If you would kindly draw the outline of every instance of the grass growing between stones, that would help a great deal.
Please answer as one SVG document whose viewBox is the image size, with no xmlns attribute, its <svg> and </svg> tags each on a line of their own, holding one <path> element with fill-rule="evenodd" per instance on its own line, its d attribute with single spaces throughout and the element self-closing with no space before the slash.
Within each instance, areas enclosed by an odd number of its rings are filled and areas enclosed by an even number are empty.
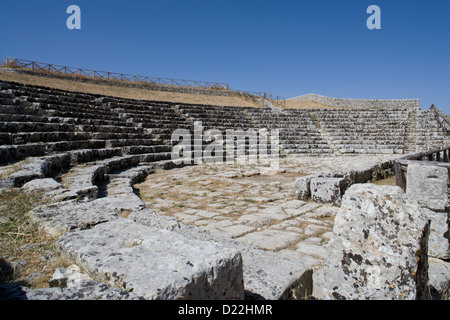
<svg viewBox="0 0 450 320">
<path fill-rule="evenodd" d="M 391 177 L 385 179 L 373 181 L 372 183 L 376 185 L 381 185 L 396 186 L 396 180 L 395 176 L 391 176 Z"/>
<path fill-rule="evenodd" d="M 32 288 L 37 288 L 48 287 L 48 282 L 56 268 L 69 266 L 71 264 L 60 256 L 55 249 L 55 244 L 56 238 L 50 237 L 29 220 L 28 212 L 42 202 L 37 195 L 30 196 L 19 189 L 12 189 L 1 193 L 0 194 L 0 284 L 18 282 Z"/>
<path fill-rule="evenodd" d="M 28 159 L 21 161 L 8 165 L 0 167 L 0 179 L 5 179 L 9 177 L 12 174 L 20 170 L 26 164 L 30 163 L 30 160 Z"/>
</svg>

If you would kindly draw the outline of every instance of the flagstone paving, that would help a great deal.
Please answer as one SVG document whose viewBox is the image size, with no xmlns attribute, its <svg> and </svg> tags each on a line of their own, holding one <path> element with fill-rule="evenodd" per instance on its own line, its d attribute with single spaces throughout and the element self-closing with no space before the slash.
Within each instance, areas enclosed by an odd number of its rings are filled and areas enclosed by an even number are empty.
<svg viewBox="0 0 450 320">
<path fill-rule="evenodd" d="M 326 246 L 331 236 L 334 218 L 339 208 L 335 205 L 296 200 L 294 192 L 294 180 L 301 176 L 325 171 L 346 170 L 387 160 L 387 156 L 368 156 L 362 157 L 336 157 L 332 158 L 310 157 L 280 159 L 280 171 L 275 175 L 267 171 L 267 166 L 259 165 L 248 166 L 232 164 L 188 166 L 174 170 L 157 171 L 143 183 L 135 186 L 139 190 L 142 200 L 159 215 L 173 216 L 182 223 L 198 226 L 214 234 L 230 237 L 266 250 L 278 251 L 286 249 L 301 255 L 308 255 L 320 260 L 324 258 Z"/>
</svg>

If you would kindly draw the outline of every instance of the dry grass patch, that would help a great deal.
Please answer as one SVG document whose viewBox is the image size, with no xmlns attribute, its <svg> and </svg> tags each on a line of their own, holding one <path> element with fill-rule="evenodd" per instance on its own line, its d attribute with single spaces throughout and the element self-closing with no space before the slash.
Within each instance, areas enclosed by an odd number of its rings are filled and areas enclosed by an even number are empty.
<svg viewBox="0 0 450 320">
<path fill-rule="evenodd" d="M 55 247 L 56 238 L 50 236 L 44 232 L 35 224 L 29 220 L 28 212 L 42 202 L 38 195 L 31 196 L 26 194 L 21 189 L 11 189 L 0 194 L 0 284 L 16 282 L 20 282 L 32 288 L 37 288 L 48 287 L 48 283 L 56 268 L 61 267 L 66 267 L 72 264 L 60 256 Z"/>
<path fill-rule="evenodd" d="M 385 179 L 373 181 L 372 183 L 376 185 L 381 185 L 396 186 L 396 177 L 394 176 L 392 176 Z"/>
<path fill-rule="evenodd" d="M 25 84 L 47 87 L 62 90 L 92 94 L 97 94 L 116 97 L 129 99 L 144 100 L 173 102 L 195 104 L 200 104 L 226 106 L 235 106 L 260 107 L 252 103 L 237 96 L 232 97 L 182 93 L 162 91 L 153 91 L 146 89 L 133 88 L 111 85 L 105 85 L 86 82 L 73 81 L 55 78 L 7 72 L 0 72 L 0 80 L 8 81 L 12 81 Z"/>
<path fill-rule="evenodd" d="M 30 163 L 30 160 L 28 159 L 21 161 L 11 164 L 3 166 L 0 167 L 0 179 L 5 179 L 7 178 L 12 174 L 22 169 L 23 165 Z"/>
</svg>

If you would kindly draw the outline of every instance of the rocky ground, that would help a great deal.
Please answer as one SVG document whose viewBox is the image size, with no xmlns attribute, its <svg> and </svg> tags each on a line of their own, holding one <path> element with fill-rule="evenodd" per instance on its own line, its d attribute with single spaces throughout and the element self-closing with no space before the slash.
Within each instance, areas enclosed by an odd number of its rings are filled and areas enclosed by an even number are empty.
<svg viewBox="0 0 450 320">
<path fill-rule="evenodd" d="M 267 165 L 239 165 L 221 164 L 193 166 L 168 171 L 160 170 L 149 176 L 146 181 L 135 186 L 145 204 L 159 215 L 170 216 L 185 224 L 197 226 L 213 234 L 232 238 L 243 243 L 255 246 L 265 250 L 280 251 L 299 256 L 307 260 L 315 266 L 315 284 L 321 281 L 320 276 L 327 245 L 332 233 L 334 218 L 339 208 L 337 205 L 315 203 L 311 201 L 303 201 L 295 199 L 294 180 L 300 176 L 328 171 L 348 171 L 387 160 L 389 156 L 377 156 L 320 158 L 316 157 L 291 157 L 280 160 L 280 169 L 278 173 L 267 171 Z M 320 286 L 315 285 L 314 297 L 321 298 Z"/>
<path fill-rule="evenodd" d="M 191 264 L 199 265 L 213 256 L 201 257 L 205 245 L 212 246 L 218 253 L 216 246 L 232 249 L 230 257 L 218 256 L 216 262 L 224 259 L 232 264 L 239 260 L 232 256 L 241 252 L 244 266 L 245 298 L 255 299 L 260 295 L 266 298 L 306 298 L 295 293 L 291 296 L 284 296 L 283 290 L 295 279 L 302 279 L 304 288 L 311 285 L 310 297 L 322 299 L 324 260 L 332 234 L 335 217 L 339 210 L 339 205 L 318 203 L 311 200 L 303 201 L 296 198 L 296 179 L 303 176 L 328 172 L 338 173 L 362 170 L 390 160 L 393 156 L 366 156 L 346 157 L 289 157 L 280 159 L 279 170 L 271 171 L 268 164 L 222 164 L 189 166 L 168 170 L 146 166 L 136 166 L 124 171 L 110 172 L 105 187 L 99 186 L 98 199 L 90 201 L 82 200 L 60 201 L 55 196 L 70 195 L 92 179 L 91 175 L 100 164 L 76 168 L 62 174 L 59 179 L 37 179 L 25 184 L 22 188 L 4 189 L 0 206 L 3 250 L 0 263 L 5 285 L 0 285 L 0 297 L 11 299 L 153 299 L 145 289 L 147 279 L 158 279 L 159 271 L 152 267 L 143 272 L 142 265 L 159 261 L 156 265 L 169 261 L 178 261 L 183 254 Z M 430 260 L 430 282 L 441 283 L 441 278 L 448 279 L 448 264 Z M 130 250 L 125 260 L 109 265 L 109 257 L 119 255 L 124 250 Z M 108 278 L 108 273 L 123 273 L 116 282 Z M 2 173 L 16 172 L 17 167 L 5 166 Z M 133 294 L 123 289 L 125 283 L 134 289 Z M 125 249 L 120 245 L 116 249 L 117 241 L 127 244 Z M 375 183 L 392 184 L 392 179 Z M 125 279 L 141 279 L 136 284 Z M 231 271 L 243 267 L 230 265 Z M 175 269 L 184 272 L 185 264 Z M 103 261 L 100 271 L 96 261 Z M 167 285 L 166 277 L 159 279 Z M 82 265 L 73 265 L 75 259 Z M 230 288 L 230 292 L 240 292 L 236 289 Z M 91 190 L 95 186 L 89 185 L 86 190 Z M 142 174 L 148 178 L 137 179 Z M 155 251 L 163 256 L 155 257 Z M 189 248 L 174 244 L 174 241 Z M 239 279 L 233 283 L 243 283 Z"/>
</svg>

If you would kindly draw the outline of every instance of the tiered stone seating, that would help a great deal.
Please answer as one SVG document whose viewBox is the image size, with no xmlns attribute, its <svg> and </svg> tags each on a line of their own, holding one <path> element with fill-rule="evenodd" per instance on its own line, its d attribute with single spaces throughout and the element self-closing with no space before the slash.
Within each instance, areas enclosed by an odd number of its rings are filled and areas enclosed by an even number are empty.
<svg viewBox="0 0 450 320">
<path fill-rule="evenodd" d="M 377 109 L 379 110 L 367 109 L 352 110 L 344 109 L 329 109 L 325 110 L 321 109 L 312 111 L 317 115 L 321 126 L 327 133 L 331 139 L 333 144 L 337 147 L 342 154 L 351 154 L 355 153 L 366 154 L 389 153 L 387 154 L 399 153 L 403 153 L 406 128 L 409 110 L 405 108 L 397 109 Z"/>
<path fill-rule="evenodd" d="M 202 130 L 204 133 L 211 129 L 218 130 L 221 132 L 223 140 L 223 156 L 225 161 L 227 154 L 232 157 L 238 155 L 237 148 L 237 143 L 246 143 L 243 149 L 245 156 L 250 154 L 255 156 L 259 154 L 258 141 L 250 141 L 249 137 L 250 133 L 259 134 L 258 130 L 259 128 L 258 124 L 253 122 L 246 112 L 250 109 L 261 109 L 259 108 L 235 107 L 196 105 L 178 105 L 178 109 L 193 123 L 197 122 L 201 122 Z M 234 147 L 226 149 L 227 130 L 228 132 L 228 139 L 232 139 L 229 135 L 234 133 L 239 134 L 241 129 L 244 137 L 242 141 L 234 142 Z M 212 140 L 204 136 L 202 142 L 198 141 L 194 141 L 193 149 L 197 145 L 202 143 L 203 150 Z M 267 154 L 270 154 L 270 145 L 267 146 Z"/>
<path fill-rule="evenodd" d="M 280 144 L 288 153 L 320 155 L 334 153 L 327 139 L 343 153 L 403 152 L 407 109 L 381 110 L 287 110 L 277 113 L 269 109 L 189 105 L 116 98 L 90 94 L 77 93 L 0 81 L 0 164 L 26 159 L 15 172 L 0 180 L 0 186 L 22 187 L 33 179 L 39 187 L 52 186 L 46 192 L 52 202 L 31 210 L 30 216 L 45 232 L 59 237 L 56 245 L 60 251 L 99 280 L 117 286 L 148 299 L 213 299 L 242 299 L 245 295 L 272 299 L 303 297 L 312 291 L 312 268 L 299 257 L 257 249 L 253 246 L 222 238 L 183 224 L 174 219 L 157 215 L 134 193 L 133 185 L 152 173 L 155 166 L 169 164 L 172 149 L 171 134 L 176 129 L 186 129 L 193 133 L 194 121 L 202 121 L 203 130 L 218 129 L 225 138 L 227 130 L 280 129 Z M 418 136 L 431 129 L 419 142 L 426 148 L 446 142 L 444 135 L 430 113 L 418 112 L 417 120 Z M 246 145 L 247 152 L 257 147 L 249 141 Z"/>
<path fill-rule="evenodd" d="M 170 142 L 172 132 L 176 129 L 192 129 L 192 124 L 188 122 L 177 114 L 175 110 L 171 108 L 171 103 L 164 102 L 128 100 L 117 98 L 109 97 L 102 99 L 103 103 L 118 113 L 118 116 L 128 124 L 136 127 L 145 129 L 146 132 L 156 135 L 165 142 Z"/>
<path fill-rule="evenodd" d="M 259 124 L 260 128 L 265 128 L 269 131 L 273 129 L 279 129 L 280 147 L 286 152 L 290 154 L 313 155 L 326 155 L 333 154 L 333 152 L 328 144 L 323 138 L 318 130 L 317 126 L 312 121 L 307 110 L 288 110 L 278 113 L 268 109 L 255 108 L 247 110 L 254 122 Z"/>
<path fill-rule="evenodd" d="M 180 105 L 179 109 L 183 111 L 185 115 L 196 121 L 202 121 L 202 124 L 205 130 L 212 129 L 226 130 L 227 129 L 241 129 L 245 130 L 254 127 L 253 123 L 247 117 L 244 112 L 248 108 L 236 107 L 217 106 L 195 105 Z"/>
<path fill-rule="evenodd" d="M 129 99 L 106 98 L 102 96 L 68 92 L 7 82 L 0 82 L 0 141 L 1 145 L 0 154 L 2 163 L 21 160 L 29 156 L 42 156 L 59 152 L 74 152 L 74 150 L 92 150 L 121 148 L 120 152 L 115 151 L 114 155 L 127 154 L 149 154 L 148 160 L 155 159 L 170 159 L 171 146 L 165 143 L 167 138 L 155 133 L 144 123 L 136 123 L 136 118 L 144 114 L 147 118 L 153 116 L 157 123 L 163 118 L 169 119 L 176 126 L 183 122 L 167 104 L 162 106 L 158 103 L 146 102 L 139 102 Z M 162 130 L 162 125 L 159 127 L 152 125 Z"/>
<path fill-rule="evenodd" d="M 434 114 L 432 110 L 418 110 L 416 116 L 417 120 L 416 127 L 416 151 L 419 152 L 426 151 L 439 148 L 450 145 L 450 137 L 440 125 L 436 119 L 436 115 Z"/>
<path fill-rule="evenodd" d="M 232 107 L 179 104 L 108 97 L 93 94 L 77 93 L 2 81 L 0 87 L 0 163 L 11 162 L 31 157 L 70 153 L 72 162 L 90 162 L 112 156 L 131 155 L 147 155 L 147 161 L 170 160 L 172 148 L 171 134 L 177 129 L 188 129 L 192 136 L 195 121 L 201 121 L 203 130 L 219 129 L 225 139 L 227 130 L 267 129 L 269 134 L 271 129 L 279 129 L 280 146 L 286 153 L 309 155 L 329 155 L 336 152 L 344 154 L 365 153 L 403 153 L 406 148 L 411 151 L 415 136 L 418 151 L 446 145 L 445 135 L 431 111 L 416 111 L 416 117 L 408 117 L 412 109 L 404 107 L 379 109 L 329 109 L 303 110 L 289 109 L 277 112 L 267 108 Z M 247 153 L 257 151 L 257 145 L 247 139 L 245 149 Z M 99 152 L 87 152 L 83 150 L 110 150 Z M 209 141 L 202 141 L 203 149 Z M 415 120 L 417 133 L 413 133 Z M 237 151 L 223 149 L 229 153 Z"/>
</svg>

